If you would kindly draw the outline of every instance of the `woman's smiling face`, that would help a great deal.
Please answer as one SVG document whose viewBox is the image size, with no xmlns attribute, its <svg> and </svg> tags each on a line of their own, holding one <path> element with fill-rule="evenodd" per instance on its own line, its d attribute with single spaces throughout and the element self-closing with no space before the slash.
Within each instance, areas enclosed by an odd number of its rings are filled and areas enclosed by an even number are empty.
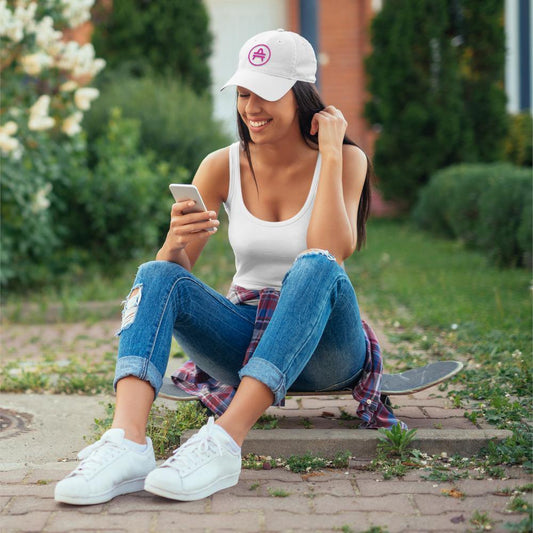
<svg viewBox="0 0 533 533">
<path fill-rule="evenodd" d="M 281 99 L 273 102 L 265 100 L 247 89 L 239 86 L 237 90 L 238 97 L 237 108 L 239 115 L 248 129 L 253 143 L 259 143 L 269 141 L 277 141 L 283 138 L 288 134 L 299 133 L 296 99 L 292 90 L 288 91 Z"/>
</svg>

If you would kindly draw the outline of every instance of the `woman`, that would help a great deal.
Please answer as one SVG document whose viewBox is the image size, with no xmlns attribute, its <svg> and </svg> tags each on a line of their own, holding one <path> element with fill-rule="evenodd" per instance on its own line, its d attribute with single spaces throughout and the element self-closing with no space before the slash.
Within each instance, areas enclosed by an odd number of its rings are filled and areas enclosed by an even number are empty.
<svg viewBox="0 0 533 533">
<path fill-rule="evenodd" d="M 185 214 L 189 201 L 173 204 L 169 233 L 155 261 L 142 265 L 124 308 L 116 376 L 116 409 L 112 428 L 96 443 L 81 452 L 81 465 L 56 486 L 55 500 L 73 504 L 92 504 L 110 500 L 114 496 L 143 489 L 176 500 L 197 500 L 238 482 L 241 466 L 240 448 L 248 431 L 268 407 L 283 400 L 287 390 L 332 390 L 357 385 L 368 356 L 368 338 L 360 318 L 356 295 L 341 263 L 363 244 L 369 207 L 369 175 L 366 155 L 345 137 L 347 123 L 339 109 L 324 106 L 314 88 L 316 61 L 311 45 L 296 33 L 280 30 L 261 33 L 245 43 L 240 52 L 238 70 L 225 86 L 237 86 L 238 123 L 241 142 L 208 155 L 193 179 L 209 211 Z M 156 470 L 151 440 L 144 434 L 150 408 L 163 382 L 173 333 L 191 360 L 208 375 L 236 390 L 223 414 L 210 422 Z M 219 223 L 216 216 L 222 203 L 229 214 L 229 238 L 236 257 L 236 272 L 229 298 L 222 297 L 189 272 Z"/>
</svg>

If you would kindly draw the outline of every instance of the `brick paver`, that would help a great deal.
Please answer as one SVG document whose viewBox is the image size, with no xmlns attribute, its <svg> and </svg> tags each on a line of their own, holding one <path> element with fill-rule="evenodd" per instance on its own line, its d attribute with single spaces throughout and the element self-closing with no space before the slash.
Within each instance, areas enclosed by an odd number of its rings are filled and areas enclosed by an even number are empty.
<svg viewBox="0 0 533 533">
<path fill-rule="evenodd" d="M 56 468 L 22 468 L 16 472 L 26 475 L 13 476 L 14 472 L 0 472 L 2 495 L 0 499 L 0 532 L 31 531 L 126 531 L 133 532 L 156 531 L 325 531 L 363 531 L 372 525 L 381 526 L 391 533 L 397 531 L 465 531 L 473 526 L 469 522 L 475 511 L 486 513 L 493 522 L 492 531 L 505 531 L 505 522 L 519 522 L 526 515 L 507 511 L 510 496 L 501 491 L 520 486 L 531 480 L 520 468 L 509 469 L 510 480 L 471 479 L 440 483 L 422 479 L 421 472 L 411 471 L 402 479 L 384 480 L 379 473 L 352 469 L 319 471 L 310 475 L 292 473 L 282 469 L 254 471 L 244 470 L 238 485 L 200 501 L 192 502 L 174 502 L 143 492 L 118 497 L 108 503 L 92 506 L 78 507 L 55 503 L 53 499 L 54 482 L 42 483 L 41 474 L 46 472 L 50 478 L 57 479 L 72 468 L 72 464 L 58 464 Z M 465 495 L 460 499 L 449 496 L 451 489 L 456 489 Z"/>
</svg>

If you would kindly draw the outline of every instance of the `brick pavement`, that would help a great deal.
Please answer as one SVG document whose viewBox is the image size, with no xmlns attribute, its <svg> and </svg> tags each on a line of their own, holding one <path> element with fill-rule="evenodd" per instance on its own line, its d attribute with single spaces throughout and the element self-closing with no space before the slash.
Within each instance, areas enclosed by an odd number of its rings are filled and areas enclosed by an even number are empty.
<svg viewBox="0 0 533 533">
<path fill-rule="evenodd" d="M 142 492 L 119 497 L 105 504 L 83 507 L 75 507 L 56 503 L 53 499 L 53 484 L 71 470 L 72 463 L 57 463 L 34 468 L 24 468 L 0 473 L 0 532 L 27 531 L 65 532 L 70 531 L 123 531 L 134 532 L 185 531 L 190 532 L 221 531 L 364 531 L 373 526 L 381 526 L 391 533 L 405 531 L 465 531 L 473 526 L 469 522 L 475 511 L 487 512 L 493 524 L 492 531 L 506 531 L 504 523 L 521 521 L 525 515 L 507 512 L 509 497 L 501 494 L 503 489 L 510 489 L 525 484 L 524 476 L 519 469 L 508 469 L 509 478 L 504 480 L 458 480 L 454 484 L 422 480 L 419 472 L 410 472 L 400 480 L 383 480 L 379 474 L 349 468 L 345 470 L 324 470 L 311 475 L 302 475 L 279 469 L 256 471 L 244 470 L 238 485 L 200 501 L 192 502 L 174 502 Z M 454 488 L 464 493 L 464 500 L 447 496 L 442 492 Z"/>
<path fill-rule="evenodd" d="M 361 532 L 378 525 L 390 533 L 418 531 L 460 531 L 475 530 L 470 521 L 476 511 L 487 514 L 492 524 L 492 531 L 507 531 L 505 523 L 520 522 L 526 515 L 507 511 L 511 496 L 504 492 L 532 481 L 520 468 L 506 468 L 506 479 L 460 479 L 454 482 L 439 482 L 423 479 L 424 471 L 410 471 L 404 477 L 385 480 L 381 474 L 364 469 L 365 461 L 353 461 L 349 467 L 341 470 L 325 469 L 309 474 L 296 474 L 281 468 L 260 471 L 244 470 L 238 485 L 198 502 L 172 502 L 144 492 L 118 497 L 106 504 L 84 507 L 75 507 L 56 503 L 53 499 L 54 484 L 75 467 L 73 452 L 65 463 L 52 460 L 43 464 L 11 463 L 0 472 L 0 533 L 36 531 L 52 532 L 93 531 L 165 532 L 170 531 L 204 532 L 247 531 L 279 532 L 302 531 L 325 532 L 344 531 Z M 304 398 L 288 400 L 286 409 L 270 409 L 280 417 L 280 425 L 288 428 L 301 425 L 302 416 L 297 411 L 305 412 L 310 434 L 317 434 L 313 427 L 320 419 L 326 426 L 322 429 L 351 426 L 355 421 L 346 419 L 347 399 Z M 441 425 L 445 431 L 449 427 L 462 428 L 466 431 L 475 427 L 457 410 L 438 391 L 419 393 L 420 397 L 403 396 L 396 412 L 410 414 L 410 425 L 423 427 L 426 422 Z M 44 402 L 58 401 L 52 396 L 42 396 L 34 399 Z M 437 409 L 440 418 L 430 418 L 428 409 Z M 447 496 L 453 488 L 462 498 Z M 274 439 L 276 430 L 263 430 Z M 12 442 L 25 438 L 27 434 L 12 438 Z M 38 425 L 38 432 L 46 431 Z"/>
</svg>

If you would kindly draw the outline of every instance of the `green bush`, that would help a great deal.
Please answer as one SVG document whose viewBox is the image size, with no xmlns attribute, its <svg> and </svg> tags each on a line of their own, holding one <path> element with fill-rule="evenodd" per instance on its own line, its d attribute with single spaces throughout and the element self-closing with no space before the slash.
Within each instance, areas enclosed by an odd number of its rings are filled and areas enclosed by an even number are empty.
<svg viewBox="0 0 533 533">
<path fill-rule="evenodd" d="M 509 168 L 509 172 L 503 172 L 497 175 L 489 177 L 486 189 L 480 197 L 479 202 L 478 243 L 479 247 L 487 252 L 492 261 L 499 265 L 507 265 L 524 264 L 527 253 L 531 251 L 531 242 L 528 249 L 523 247 L 525 243 L 520 240 L 520 229 L 524 230 L 524 216 L 527 211 L 531 212 L 531 203 L 532 199 L 531 188 L 531 173 L 526 170 Z M 529 228 L 531 228 L 531 220 L 529 218 Z"/>
<path fill-rule="evenodd" d="M 447 0 L 388 0 L 372 22 L 372 53 L 366 61 L 370 99 L 365 108 L 365 116 L 380 132 L 376 142 L 374 160 L 379 187 L 385 197 L 412 206 L 419 190 L 436 170 L 458 163 L 501 161 L 508 124 L 503 86 L 505 51 L 502 0 L 462 0 L 458 3 Z"/>
<path fill-rule="evenodd" d="M 120 110 L 115 109 L 102 136 L 92 146 L 93 168 L 89 168 L 87 159 L 88 147 L 82 135 L 60 142 L 44 135 L 33 149 L 25 151 L 20 160 L 6 159 L 2 161 L 1 196 L 1 227 L 0 282 L 10 290 L 20 290 L 28 287 L 56 282 L 59 276 L 66 273 L 83 275 L 84 267 L 96 263 L 108 271 L 125 260 L 156 247 L 163 239 L 168 227 L 172 197 L 168 189 L 168 183 L 185 181 L 188 173 L 181 167 L 176 167 L 156 158 L 154 154 L 141 150 L 139 121 L 121 118 Z"/>
<path fill-rule="evenodd" d="M 412 212 L 412 217 L 418 226 L 439 235 L 459 239 L 469 246 L 483 250 L 495 264 L 509 266 L 529 264 L 531 260 L 531 238 L 532 233 L 531 208 L 532 197 L 531 184 L 531 171 L 508 164 L 493 164 L 459 165 L 446 168 L 433 175 L 429 183 L 421 190 L 418 202 Z"/>
<path fill-rule="evenodd" d="M 531 196 L 531 187 L 528 193 L 529 201 L 526 200 L 519 227 L 517 237 L 520 249 L 524 251 L 524 263 L 529 266 L 533 265 L 533 220 L 533 202 Z"/>
<path fill-rule="evenodd" d="M 70 208 L 61 193 L 71 181 L 83 178 L 87 172 L 85 155 L 86 147 L 83 135 L 60 142 L 43 133 L 35 135 L 33 146 L 24 151 L 20 159 L 2 158 L 2 178 L 0 183 L 1 207 L 1 230 L 0 281 L 2 285 L 31 285 L 37 282 L 49 282 L 57 273 L 57 255 L 69 231 L 64 215 Z"/>
<path fill-rule="evenodd" d="M 449 205 L 447 211 L 448 222 L 452 231 L 452 236 L 458 236 L 467 245 L 476 246 L 478 239 L 478 221 L 480 214 L 479 201 L 486 187 L 486 180 L 492 172 L 497 175 L 501 172 L 506 175 L 508 167 L 501 168 L 496 165 L 490 166 L 484 165 L 457 165 L 443 171 L 450 183 L 450 195 L 448 199 Z"/>
<path fill-rule="evenodd" d="M 213 120 L 211 99 L 206 95 L 199 95 L 179 81 L 171 78 L 134 78 L 126 76 L 115 76 L 102 85 L 100 98 L 93 104 L 84 121 L 90 140 L 101 136 L 105 125 L 109 119 L 110 110 L 116 107 L 122 108 L 123 117 L 140 120 L 141 127 L 141 143 L 143 147 L 153 150 L 158 156 L 174 166 L 186 167 L 192 177 L 202 159 L 209 153 L 229 143 L 229 139 L 223 132 L 221 124 Z"/>
<path fill-rule="evenodd" d="M 510 116 L 510 124 L 509 133 L 505 143 L 505 151 L 506 159 L 515 165 L 524 166 L 532 166 L 533 146 L 533 119 L 529 111 L 527 111 Z"/>
<path fill-rule="evenodd" d="M 458 68 L 458 49 L 453 47 L 447 34 L 450 24 L 447 0 L 421 0 L 417 2 L 406 0 L 392 0 L 384 3 L 383 8 L 372 21 L 372 54 L 367 60 L 366 65 L 369 78 L 369 91 L 373 97 L 366 107 L 366 118 L 381 129 L 375 145 L 374 165 L 380 188 L 386 198 L 403 200 L 410 206 L 414 203 L 416 192 L 436 170 L 454 162 L 460 161 L 466 145 L 466 136 L 469 131 L 466 127 Z"/>
<path fill-rule="evenodd" d="M 140 125 L 137 120 L 122 118 L 120 109 L 112 109 L 106 132 L 95 143 L 93 149 L 97 162 L 91 173 L 85 175 L 85 179 L 77 181 L 72 201 L 76 206 L 78 225 L 72 224 L 74 242 L 91 252 L 92 257 L 103 263 L 111 265 L 116 261 L 133 256 L 156 246 L 162 241 L 168 227 L 170 208 L 172 201 L 168 186 L 172 182 L 181 182 L 188 176 L 184 168 L 171 166 L 168 162 L 158 160 L 152 152 L 141 150 Z"/>
<path fill-rule="evenodd" d="M 97 21 L 93 38 L 94 45 L 98 55 L 105 57 L 111 70 L 129 64 L 129 69 L 134 72 L 145 72 L 147 67 L 157 74 L 177 76 L 199 93 L 208 93 L 211 81 L 208 60 L 211 50 L 212 37 L 209 32 L 209 22 L 208 13 L 204 3 L 196 0 L 176 0 L 160 2 L 141 0 L 114 0 L 110 12 L 103 3 L 93 11 Z"/>
<path fill-rule="evenodd" d="M 417 203 L 414 207 L 412 213 L 415 222 L 421 227 L 434 234 L 442 237 L 451 238 L 455 236 L 447 213 L 442 207 L 443 198 L 450 198 L 454 185 L 454 173 L 445 170 L 437 172 L 434 177 L 422 190 Z"/>
</svg>

